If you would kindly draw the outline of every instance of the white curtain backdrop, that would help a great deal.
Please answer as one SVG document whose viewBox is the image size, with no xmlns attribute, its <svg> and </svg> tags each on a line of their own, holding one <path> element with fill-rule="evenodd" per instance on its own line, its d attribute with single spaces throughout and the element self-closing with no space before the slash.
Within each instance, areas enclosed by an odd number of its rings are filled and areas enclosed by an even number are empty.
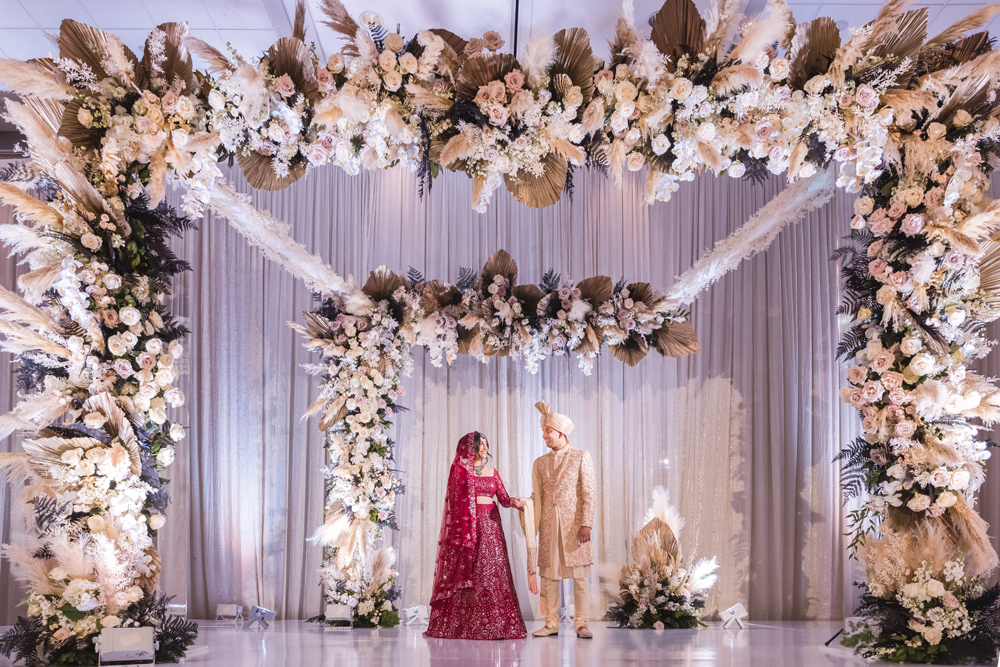
<svg viewBox="0 0 1000 667">
<path fill-rule="evenodd" d="M 839 193 L 832 203 L 781 234 L 773 246 L 706 291 L 692 307 L 701 353 L 675 361 L 652 354 L 632 369 L 604 353 L 589 378 L 568 358 L 549 360 L 534 377 L 518 362 L 500 358 L 485 366 L 464 356 L 450 368 L 433 368 L 420 348 L 394 430 L 397 464 L 407 490 L 396 503 L 400 530 L 386 537 L 397 548 L 403 607 L 428 602 L 446 479 L 457 439 L 475 429 L 489 435 L 496 465 L 511 494 L 529 494 L 531 461 L 545 452 L 533 403 L 543 399 L 575 420 L 574 446 L 589 450 L 595 462 L 600 497 L 594 529 L 596 560 L 621 565 L 656 485 L 667 486 L 688 524 L 679 538 L 687 555 L 720 557 L 720 579 L 707 607 L 718 610 L 742 600 L 755 619 L 828 619 L 852 611 L 854 564 L 847 556 L 835 453 L 859 432 L 857 417 L 836 398 L 845 367 L 833 357 L 841 326 L 835 314 L 839 279 L 830 255 L 847 229 L 852 198 Z M 188 603 L 192 618 L 212 617 L 217 603 L 259 604 L 279 612 L 279 618 L 303 618 L 320 613 L 319 550 L 304 540 L 322 520 L 324 451 L 316 423 L 299 419 L 318 391 L 300 364 L 317 361 L 285 324 L 313 306 L 310 293 L 278 267 L 267 262 L 222 220 L 209 218 L 174 247 L 195 269 L 178 279 L 170 308 L 190 325 L 181 383 L 189 402 L 172 417 L 190 427 L 169 476 L 174 501 L 159 539 L 165 591 Z M 621 191 L 600 174 L 578 172 L 574 195 L 543 211 L 528 209 L 500 192 L 484 216 L 470 211 L 471 180 L 445 173 L 422 200 L 414 175 L 398 171 L 349 177 L 333 167 L 315 172 L 283 193 L 255 193 L 255 203 L 292 224 L 297 239 L 327 260 L 336 271 L 362 280 L 381 263 L 401 273 L 412 265 L 429 277 L 456 281 L 460 265 L 478 269 L 493 251 L 506 248 L 519 264 L 521 282 L 537 282 L 549 267 L 576 281 L 599 273 L 665 288 L 712 244 L 730 233 L 781 189 L 777 179 L 762 186 L 707 176 L 686 185 L 669 204 L 641 205 L 641 179 L 631 174 Z M 503 514 L 519 596 L 526 616 L 538 605 L 527 592 L 523 541 L 512 509 Z M 0 624 L 12 622 L 21 591 L 0 564 Z M 0 536 L 15 540 L 19 511 L 7 489 L 0 492 Z M 7 410 L 14 400 L 13 366 L 6 354 L 0 361 L 0 408 Z M 12 288 L 16 277 L 12 259 L 0 261 L 0 281 Z M 995 507 L 1000 494 L 995 473 L 983 499 Z M 595 567 L 593 604 L 600 605 Z M 249 190 L 238 174 L 232 175 L 240 190 Z M 10 209 L 0 209 L 0 221 L 10 221 Z M 0 449 L 18 448 L 9 438 Z"/>
</svg>

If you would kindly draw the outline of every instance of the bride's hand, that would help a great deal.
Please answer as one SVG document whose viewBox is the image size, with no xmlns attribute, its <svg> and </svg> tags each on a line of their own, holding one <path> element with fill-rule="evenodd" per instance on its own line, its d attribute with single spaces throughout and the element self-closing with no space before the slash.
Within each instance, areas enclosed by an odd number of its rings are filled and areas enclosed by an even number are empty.
<svg viewBox="0 0 1000 667">
<path fill-rule="evenodd" d="M 517 509 L 523 510 L 525 506 L 524 502 L 518 498 L 511 498 L 511 505 Z"/>
</svg>

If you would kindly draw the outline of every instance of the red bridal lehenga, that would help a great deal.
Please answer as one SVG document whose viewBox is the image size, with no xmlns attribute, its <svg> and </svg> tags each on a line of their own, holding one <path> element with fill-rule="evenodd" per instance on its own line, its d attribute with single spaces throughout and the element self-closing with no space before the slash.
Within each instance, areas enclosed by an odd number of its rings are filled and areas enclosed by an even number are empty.
<svg viewBox="0 0 1000 667">
<path fill-rule="evenodd" d="M 490 476 L 477 477 L 474 473 L 475 432 L 466 435 L 460 440 L 449 478 L 434 578 L 429 626 L 424 636 L 440 638 L 483 640 L 526 638 L 526 632 L 511 574 L 506 542 L 498 509 L 495 504 L 477 505 L 477 496 L 496 496 L 502 506 L 511 507 L 510 499 L 497 472 Z"/>
</svg>

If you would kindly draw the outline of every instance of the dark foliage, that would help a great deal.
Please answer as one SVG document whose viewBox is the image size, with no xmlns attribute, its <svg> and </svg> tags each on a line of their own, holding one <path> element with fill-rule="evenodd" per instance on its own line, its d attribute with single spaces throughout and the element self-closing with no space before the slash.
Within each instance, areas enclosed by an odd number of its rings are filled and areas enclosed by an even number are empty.
<svg viewBox="0 0 1000 667">
<path fill-rule="evenodd" d="M 551 292 L 556 291 L 560 288 L 561 274 L 555 273 L 554 269 L 549 269 L 543 276 L 541 281 L 539 284 L 540 289 L 544 292 Z"/>
<path fill-rule="evenodd" d="M 174 598 L 162 594 L 158 595 L 154 593 L 141 599 L 130 612 L 130 616 L 142 626 L 151 626 L 155 628 L 155 640 L 159 645 L 156 650 L 156 663 L 175 663 L 180 661 L 189 647 L 193 644 L 198 634 L 198 624 L 194 621 L 168 614 L 166 606 Z"/>
<path fill-rule="evenodd" d="M 64 518 L 71 503 L 60 504 L 53 496 L 41 495 L 32 499 L 33 511 L 36 526 L 43 535 L 50 530 Z"/>
<path fill-rule="evenodd" d="M 478 272 L 472 269 L 465 267 L 460 267 L 459 272 L 459 278 L 455 286 L 461 291 L 472 289 L 478 276 Z"/>
<path fill-rule="evenodd" d="M 841 461 L 841 484 L 845 497 L 849 499 L 857 497 L 865 492 L 872 492 L 876 489 L 875 477 L 872 472 L 875 465 L 870 458 L 870 451 L 874 446 L 867 442 L 863 436 L 859 436 L 838 453 L 834 461 Z"/>
<path fill-rule="evenodd" d="M 652 629 L 657 621 L 662 622 L 665 629 L 685 629 L 696 628 L 705 626 L 697 616 L 685 610 L 659 610 L 650 606 L 643 615 L 639 624 L 639 628 Z M 610 606 L 606 616 L 607 620 L 617 623 L 619 628 L 632 628 L 631 617 L 638 609 L 638 601 L 626 590 L 621 590 L 623 600 L 621 604 L 614 604 Z M 685 598 L 679 595 L 668 595 L 667 602 L 680 606 L 686 603 Z M 691 606 L 696 609 L 702 609 L 705 605 L 704 599 L 700 596 L 696 596 L 691 602 Z M 662 582 L 664 589 L 669 588 L 669 582 Z"/>
<path fill-rule="evenodd" d="M 573 179 L 574 175 L 575 165 L 568 163 L 566 179 L 563 192 L 569 197 L 572 203 L 572 200 L 574 185 Z"/>
<path fill-rule="evenodd" d="M 807 149 L 807 158 L 809 162 L 816 166 L 818 171 L 822 171 L 826 169 L 832 158 L 832 153 L 827 149 L 825 144 L 820 139 L 818 133 L 808 130 L 805 138 Z"/>
<path fill-rule="evenodd" d="M 741 149 L 737 154 L 737 161 L 744 165 L 746 177 L 756 184 L 763 184 L 771 175 L 767 168 L 767 164 L 765 160 L 752 157 L 746 149 Z"/>
<path fill-rule="evenodd" d="M 19 617 L 12 628 L 0 637 L 0 653 L 15 661 L 22 661 L 29 667 L 41 664 L 36 651 L 41 637 L 42 625 L 40 618 L 36 617 L 25 618 Z"/>
<path fill-rule="evenodd" d="M 1000 650 L 1000 610 L 997 603 L 1000 598 L 1000 586 L 995 585 L 980 596 L 966 603 L 972 619 L 973 626 L 971 631 L 959 637 L 942 639 L 940 643 L 941 649 L 933 654 L 931 664 L 992 664 Z M 873 627 L 874 642 L 861 654 L 865 657 L 872 657 L 876 648 L 896 648 L 903 642 L 917 634 L 907 626 L 911 617 L 907 611 L 898 601 L 872 595 L 865 584 L 857 583 L 863 592 L 857 612 Z"/>
<path fill-rule="evenodd" d="M 421 145 L 420 156 L 420 161 L 417 172 L 418 182 L 418 196 L 422 199 L 426 193 L 429 194 L 432 188 L 433 178 L 437 169 L 430 159 L 431 139 L 430 128 L 426 114 L 420 114 L 420 141 Z"/>
<path fill-rule="evenodd" d="M 406 278 L 411 287 L 414 287 L 425 282 L 424 274 L 413 267 L 410 266 L 406 274 Z"/>
<path fill-rule="evenodd" d="M 62 378 L 68 378 L 68 371 L 63 367 L 54 368 L 40 363 L 35 359 L 29 356 L 22 356 L 19 360 L 17 371 L 18 375 L 17 385 L 20 390 L 24 392 L 30 392 L 35 388 L 41 386 L 45 377 L 50 376 Z"/>
</svg>

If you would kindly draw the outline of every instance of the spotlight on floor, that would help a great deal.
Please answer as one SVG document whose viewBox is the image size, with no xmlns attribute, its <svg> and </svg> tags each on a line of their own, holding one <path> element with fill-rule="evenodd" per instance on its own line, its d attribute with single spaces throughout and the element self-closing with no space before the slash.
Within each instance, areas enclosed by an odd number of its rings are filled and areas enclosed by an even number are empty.
<svg viewBox="0 0 1000 667">
<path fill-rule="evenodd" d="M 277 612 L 255 605 L 251 609 L 242 627 L 244 629 L 249 629 L 257 622 L 263 630 L 269 628 L 269 623 L 274 621 Z"/>
</svg>

